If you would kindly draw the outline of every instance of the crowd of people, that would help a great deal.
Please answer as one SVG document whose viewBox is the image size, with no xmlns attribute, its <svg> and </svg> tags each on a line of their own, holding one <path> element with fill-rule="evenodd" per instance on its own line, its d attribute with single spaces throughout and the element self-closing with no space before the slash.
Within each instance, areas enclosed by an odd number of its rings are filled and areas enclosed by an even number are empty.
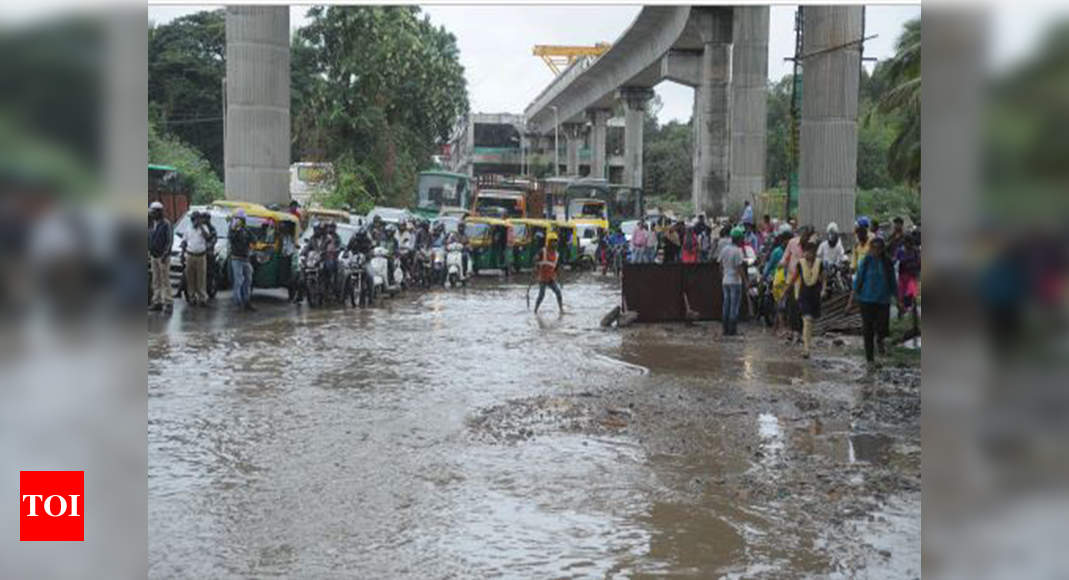
<svg viewBox="0 0 1069 580">
<path fill-rule="evenodd" d="M 916 226 L 907 232 L 903 217 L 894 218 L 890 232 L 884 232 L 876 221 L 862 216 L 854 224 L 852 245 L 840 234 L 837 223 L 828 223 L 821 238 L 813 226 L 779 221 L 766 214 L 756 224 L 753 206 L 747 202 L 739 219 L 710 224 L 702 214 L 689 221 L 658 217 L 639 221 L 629 242 L 616 230 L 604 240 L 606 257 L 625 250 L 630 263 L 720 263 L 723 298 L 722 324 L 724 336 L 736 335 L 740 309 L 751 285 L 758 284 L 771 298 L 775 331 L 803 347 L 802 357 L 810 357 L 813 327 L 821 315 L 822 302 L 832 292 L 848 293 L 847 310 L 857 307 L 861 315 L 866 357 L 870 362 L 885 351 L 885 341 L 889 334 L 890 305 L 896 304 L 899 317 L 911 315 L 915 330 L 919 326 L 916 300 L 919 290 L 920 264 L 920 230 Z"/>
</svg>

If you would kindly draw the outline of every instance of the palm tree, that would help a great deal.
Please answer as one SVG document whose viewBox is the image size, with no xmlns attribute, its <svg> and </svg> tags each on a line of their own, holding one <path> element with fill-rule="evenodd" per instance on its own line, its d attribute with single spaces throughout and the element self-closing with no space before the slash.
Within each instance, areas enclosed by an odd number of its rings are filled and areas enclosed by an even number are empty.
<svg viewBox="0 0 1069 580">
<path fill-rule="evenodd" d="M 919 186 L 921 171 L 921 19 L 917 18 L 907 22 L 901 35 L 896 42 L 896 53 L 886 64 L 886 77 L 892 88 L 882 96 L 876 109 L 882 114 L 896 114 L 901 121 L 899 131 L 888 152 L 888 168 L 892 177 L 905 181 L 912 186 Z"/>
</svg>

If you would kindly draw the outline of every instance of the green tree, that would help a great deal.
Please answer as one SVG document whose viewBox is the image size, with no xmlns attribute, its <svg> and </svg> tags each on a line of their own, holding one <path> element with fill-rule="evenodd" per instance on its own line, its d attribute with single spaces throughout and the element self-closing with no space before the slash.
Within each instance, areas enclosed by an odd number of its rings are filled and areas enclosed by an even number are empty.
<svg viewBox="0 0 1069 580">
<path fill-rule="evenodd" d="M 791 172 L 790 146 L 791 132 L 791 118 L 790 113 L 792 80 L 792 75 L 785 75 L 782 79 L 769 85 L 767 103 L 766 121 L 767 129 L 766 152 L 766 175 L 765 180 L 766 186 L 770 188 L 781 187 L 785 189 Z"/>
<path fill-rule="evenodd" d="M 894 115 L 898 118 L 896 135 L 888 151 L 888 169 L 893 178 L 907 182 L 911 186 L 919 186 L 921 170 L 921 22 L 918 18 L 907 22 L 897 42 L 895 55 L 888 61 L 882 71 L 886 76 L 887 90 L 881 93 L 876 111 L 883 114 Z"/>
<path fill-rule="evenodd" d="M 166 134 L 158 129 L 156 119 L 150 117 L 148 131 L 148 162 L 158 164 L 174 166 L 184 178 L 190 187 L 193 204 L 204 204 L 217 199 L 222 199 L 225 195 L 223 184 L 211 167 L 205 156 L 176 136 Z"/>
<path fill-rule="evenodd" d="M 690 122 L 684 124 L 673 121 L 659 127 L 654 125 L 655 129 L 650 136 L 644 135 L 644 189 L 652 196 L 678 200 L 690 200 L 693 170 L 692 164 L 693 154 L 693 136 Z"/>
<path fill-rule="evenodd" d="M 225 16 L 223 10 L 199 12 L 178 18 L 164 25 L 150 25 L 148 31 L 148 96 L 150 109 L 158 120 L 161 130 L 184 141 L 203 154 L 218 177 L 223 177 L 223 80 L 225 76 Z"/>
<path fill-rule="evenodd" d="M 467 90 L 455 37 L 442 27 L 434 27 L 418 7 L 318 6 L 308 9 L 309 24 L 298 31 L 291 80 L 295 93 L 291 108 L 295 151 L 333 160 L 349 159 L 363 170 L 349 175 L 358 182 L 347 190 L 383 202 L 406 204 L 415 189 L 417 171 L 429 166 L 436 145 L 447 140 L 456 120 L 468 110 Z M 339 171 L 339 184 L 348 179 Z"/>
</svg>

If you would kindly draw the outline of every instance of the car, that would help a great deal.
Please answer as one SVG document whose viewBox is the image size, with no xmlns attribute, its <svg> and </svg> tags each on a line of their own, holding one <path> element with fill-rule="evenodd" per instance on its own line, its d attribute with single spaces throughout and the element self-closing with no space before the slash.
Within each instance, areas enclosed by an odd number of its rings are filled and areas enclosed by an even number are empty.
<svg viewBox="0 0 1069 580">
<path fill-rule="evenodd" d="M 371 223 L 376 216 L 380 217 L 383 222 L 389 224 L 398 224 L 402 221 L 406 221 L 412 219 L 413 215 L 406 209 L 401 208 L 379 207 L 375 207 L 365 216 L 365 223 Z"/>
</svg>

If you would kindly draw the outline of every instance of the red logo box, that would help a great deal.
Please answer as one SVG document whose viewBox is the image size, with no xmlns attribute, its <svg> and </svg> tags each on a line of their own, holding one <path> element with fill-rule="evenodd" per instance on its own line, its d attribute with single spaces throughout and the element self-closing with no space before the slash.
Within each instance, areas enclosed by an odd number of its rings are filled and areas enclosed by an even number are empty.
<svg viewBox="0 0 1069 580">
<path fill-rule="evenodd" d="M 20 517 L 20 541 L 84 541 L 84 471 L 20 471 L 19 509 Z"/>
</svg>

